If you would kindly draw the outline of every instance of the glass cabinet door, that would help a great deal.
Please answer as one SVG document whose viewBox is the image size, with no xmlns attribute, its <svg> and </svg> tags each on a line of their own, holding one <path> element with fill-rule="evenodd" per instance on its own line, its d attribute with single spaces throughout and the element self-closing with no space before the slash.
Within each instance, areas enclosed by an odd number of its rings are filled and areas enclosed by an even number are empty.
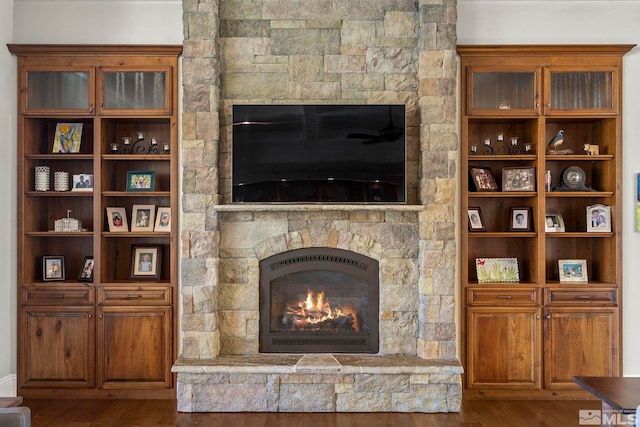
<svg viewBox="0 0 640 427">
<path fill-rule="evenodd" d="M 595 110 L 599 113 L 617 113 L 616 108 L 617 100 L 616 93 L 615 69 L 608 70 L 578 71 L 549 68 L 546 78 L 549 83 L 547 97 L 547 114 L 566 114 L 571 111 L 582 112 Z"/>
<path fill-rule="evenodd" d="M 27 68 L 24 74 L 24 93 L 26 97 L 24 104 L 24 112 L 50 112 L 55 109 L 57 113 L 90 113 L 93 108 L 93 73 L 91 69 L 78 69 L 70 71 L 60 71 L 48 69 L 35 69 Z"/>
<path fill-rule="evenodd" d="M 470 67 L 468 79 L 468 115 L 515 114 L 538 114 L 539 107 L 538 100 L 538 69 L 522 70 L 510 70 L 483 69 Z"/>
<path fill-rule="evenodd" d="M 101 69 L 101 92 L 102 98 L 101 107 L 104 113 L 110 112 L 119 113 L 126 111 L 144 111 L 157 114 L 170 114 L 170 92 L 166 89 L 171 86 L 169 69 L 153 70 L 124 70 L 120 68 L 111 70 L 107 69 Z"/>
</svg>

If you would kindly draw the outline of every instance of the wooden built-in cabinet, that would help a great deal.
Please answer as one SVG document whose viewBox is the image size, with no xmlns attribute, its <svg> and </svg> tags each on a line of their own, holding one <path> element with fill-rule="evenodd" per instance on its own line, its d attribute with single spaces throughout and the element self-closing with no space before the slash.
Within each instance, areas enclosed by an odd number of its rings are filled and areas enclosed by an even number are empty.
<svg viewBox="0 0 640 427">
<path fill-rule="evenodd" d="M 470 396 L 504 396 L 519 392 L 538 393 L 542 396 L 570 395 L 580 392 L 571 379 L 577 375 L 612 376 L 621 375 L 621 238 L 622 220 L 621 168 L 622 146 L 621 129 L 622 57 L 633 45 L 552 46 L 503 46 L 458 46 L 462 66 L 461 181 L 461 283 L 464 300 L 462 306 L 462 351 L 465 393 Z M 476 258 L 518 258 L 519 281 L 512 283 L 488 283 L 477 280 Z M 504 188 L 503 178 L 508 167 L 534 170 L 533 188 L 525 191 Z M 588 232 L 587 207 L 596 204 L 611 206 L 610 231 Z M 588 282 L 560 281 L 558 260 L 586 260 Z M 558 191 L 563 171 L 570 166 L 577 166 L 584 170 L 589 191 Z M 496 191 L 476 190 L 470 168 L 489 168 L 498 186 Z M 511 208 L 531 208 L 530 228 L 515 232 Z M 560 214 L 564 222 L 565 232 L 545 231 L 546 214 Z M 549 153 L 546 146 L 559 131 L 564 130 L 564 142 L 558 149 L 572 152 Z M 483 222 L 482 227 L 469 227 L 469 208 L 479 208 Z M 583 144 L 599 145 L 599 155 L 587 155 Z M 544 184 L 548 170 L 551 176 L 550 188 Z"/>
<path fill-rule="evenodd" d="M 116 397 L 173 398 L 175 387 L 171 366 L 176 357 L 176 310 L 178 279 L 178 90 L 178 57 L 183 49 L 176 45 L 9 45 L 9 50 L 18 57 L 18 269 L 18 394 L 28 397 Z M 110 231 L 107 207 L 126 209 L 129 230 L 135 221 L 132 217 L 134 205 L 171 208 L 171 225 L 162 231 Z M 82 123 L 81 145 L 78 152 L 53 152 L 54 137 L 58 123 Z M 151 277 L 132 278 L 133 246 L 160 247 L 155 263 L 159 273 Z M 73 175 L 87 174 L 93 176 L 93 188 L 88 191 L 54 191 L 55 172 L 69 172 L 69 187 L 73 186 Z M 152 191 L 128 191 L 127 176 L 130 171 L 153 172 L 155 181 Z M 44 280 L 43 257 L 64 257 L 64 280 Z M 79 220 L 83 228 L 76 231 L 55 231 L 55 221 L 67 217 Z M 39 166 L 49 167 L 50 189 L 36 188 L 35 169 Z M 93 281 L 79 280 L 85 257 L 94 257 Z M 122 150 L 125 136 L 131 138 L 131 150 Z M 134 142 L 144 138 L 144 149 L 137 149 Z"/>
</svg>

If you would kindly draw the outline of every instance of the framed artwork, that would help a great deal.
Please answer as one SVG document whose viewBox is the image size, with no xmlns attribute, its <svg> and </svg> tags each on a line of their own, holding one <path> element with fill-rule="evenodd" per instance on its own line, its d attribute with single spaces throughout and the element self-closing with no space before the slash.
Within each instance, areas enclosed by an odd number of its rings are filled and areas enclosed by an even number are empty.
<svg viewBox="0 0 640 427">
<path fill-rule="evenodd" d="M 72 181 L 72 191 L 92 191 L 94 186 L 93 181 L 93 174 L 74 174 Z"/>
<path fill-rule="evenodd" d="M 486 229 L 482 215 L 480 207 L 471 207 L 467 208 L 468 218 L 469 231 L 486 231 Z"/>
<path fill-rule="evenodd" d="M 131 231 L 153 231 L 154 225 L 155 205 L 133 205 L 132 210 L 132 218 Z"/>
<path fill-rule="evenodd" d="M 587 232 L 611 232 L 611 207 L 600 204 L 594 204 L 596 205 L 587 206 L 586 211 L 586 216 Z"/>
<path fill-rule="evenodd" d="M 42 268 L 43 268 L 43 281 L 61 281 L 65 280 L 65 269 L 64 256 L 44 256 Z"/>
<path fill-rule="evenodd" d="M 106 214 L 110 232 L 128 232 L 129 230 L 127 218 L 126 208 L 122 207 L 106 207 Z"/>
<path fill-rule="evenodd" d="M 79 281 L 93 282 L 94 272 L 94 258 L 91 256 L 85 256 L 78 278 L 78 282 Z"/>
<path fill-rule="evenodd" d="M 519 282 L 519 271 L 517 258 L 476 258 L 476 270 L 478 281 L 478 283 L 500 283 Z"/>
<path fill-rule="evenodd" d="M 495 180 L 490 168 L 475 167 L 471 167 L 470 172 L 476 191 L 497 191 L 498 187 Z"/>
<path fill-rule="evenodd" d="M 131 270 L 130 279 L 135 280 L 160 280 L 160 271 L 162 252 L 162 247 L 159 245 L 133 245 L 131 252 Z"/>
<path fill-rule="evenodd" d="M 588 282 L 587 265 L 586 260 L 582 259 L 566 259 L 564 260 L 558 260 L 559 270 L 559 276 L 560 282 Z"/>
<path fill-rule="evenodd" d="M 530 167 L 528 168 L 503 168 L 502 173 L 502 187 L 503 191 L 535 191 L 535 167 Z"/>
<path fill-rule="evenodd" d="M 171 232 L 171 207 L 158 207 L 155 225 L 154 232 Z"/>
<path fill-rule="evenodd" d="M 126 191 L 155 191 L 155 171 L 127 171 L 127 178 Z"/>
<path fill-rule="evenodd" d="M 565 232 L 565 227 L 564 222 L 562 216 L 558 213 L 546 213 L 545 216 L 545 232 Z"/>
<path fill-rule="evenodd" d="M 81 123 L 58 123 L 56 126 L 52 151 L 54 153 L 77 153 L 80 151 L 81 139 L 83 124 Z"/>
<path fill-rule="evenodd" d="M 532 207 L 510 207 L 510 220 L 509 231 L 533 231 L 532 211 Z"/>
</svg>

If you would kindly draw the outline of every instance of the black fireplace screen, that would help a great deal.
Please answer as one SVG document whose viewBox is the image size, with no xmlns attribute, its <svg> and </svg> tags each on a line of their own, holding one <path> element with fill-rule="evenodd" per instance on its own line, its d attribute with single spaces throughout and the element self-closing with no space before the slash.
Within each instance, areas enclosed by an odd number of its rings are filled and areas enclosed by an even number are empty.
<svg viewBox="0 0 640 427">
<path fill-rule="evenodd" d="M 351 252 L 333 248 L 306 248 L 279 254 L 262 261 L 260 267 L 260 352 L 323 353 L 340 352 L 373 353 L 378 352 L 378 288 L 378 264 L 376 260 Z"/>
</svg>

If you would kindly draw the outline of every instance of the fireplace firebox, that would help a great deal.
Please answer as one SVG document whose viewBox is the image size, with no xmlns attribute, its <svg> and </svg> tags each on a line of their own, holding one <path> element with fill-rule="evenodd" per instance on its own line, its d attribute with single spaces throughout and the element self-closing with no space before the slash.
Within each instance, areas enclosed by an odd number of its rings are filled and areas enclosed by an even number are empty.
<svg viewBox="0 0 640 427">
<path fill-rule="evenodd" d="M 266 353 L 377 353 L 379 348 L 379 266 L 376 260 L 351 251 L 334 248 L 303 248 L 274 255 L 260 262 L 260 351 Z"/>
</svg>

